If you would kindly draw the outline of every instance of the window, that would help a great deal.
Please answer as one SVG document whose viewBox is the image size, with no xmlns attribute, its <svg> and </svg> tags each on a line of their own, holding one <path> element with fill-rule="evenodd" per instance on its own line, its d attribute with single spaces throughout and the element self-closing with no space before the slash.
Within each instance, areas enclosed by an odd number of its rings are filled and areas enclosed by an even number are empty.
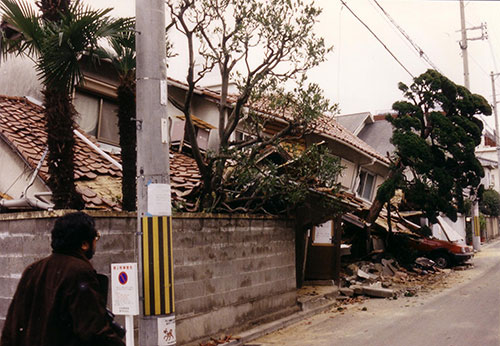
<svg viewBox="0 0 500 346">
<path fill-rule="evenodd" d="M 374 185 L 375 181 L 375 177 L 374 175 L 362 170 L 360 173 L 359 178 L 359 183 L 358 188 L 356 192 L 358 196 L 362 198 L 367 200 L 371 200 Z"/>
<path fill-rule="evenodd" d="M 89 93 L 82 91 L 77 91 L 73 101 L 75 108 L 78 113 L 76 121 L 82 129 L 88 134 L 95 136 L 97 140 L 105 143 L 117 145 L 119 144 L 119 133 L 118 128 L 117 105 L 114 101 Z"/>
<path fill-rule="evenodd" d="M 185 119 L 184 115 L 176 115 L 174 119 L 172 127 L 171 142 L 172 146 L 178 146 L 180 151 L 182 151 L 183 146 L 188 145 L 189 147 L 189 142 L 187 136 L 187 130 L 185 127 Z M 209 139 L 210 131 L 215 128 L 215 127 L 195 116 L 191 114 L 191 118 L 195 129 L 195 134 L 198 146 L 202 150 L 207 150 L 209 146 Z"/>
</svg>

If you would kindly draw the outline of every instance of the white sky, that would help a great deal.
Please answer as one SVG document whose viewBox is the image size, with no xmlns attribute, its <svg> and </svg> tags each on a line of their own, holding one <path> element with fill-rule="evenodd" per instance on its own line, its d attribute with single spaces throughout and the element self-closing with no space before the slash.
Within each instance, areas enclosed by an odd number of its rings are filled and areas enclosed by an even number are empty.
<svg viewBox="0 0 500 346">
<path fill-rule="evenodd" d="M 342 114 L 370 111 L 374 113 L 391 109 L 392 103 L 402 98 L 397 86 L 398 82 L 411 83 L 411 77 L 390 55 L 363 25 L 342 5 L 340 0 L 316 0 L 316 4 L 324 9 L 317 28 L 319 32 L 334 49 L 327 61 L 310 73 L 310 78 L 321 85 L 329 99 L 333 102 L 338 103 Z M 378 0 L 379 3 L 396 22 L 425 53 L 441 72 L 458 84 L 464 84 L 462 58 L 458 42 L 461 38 L 460 33 L 460 9 L 458 0 Z M 488 24 L 488 40 L 469 41 L 469 65 L 471 90 L 482 95 L 492 103 L 491 71 L 498 73 L 500 66 L 500 1 L 465 1 L 466 28 L 478 26 L 483 22 Z M 343 0 L 377 35 L 415 77 L 431 67 L 418 54 L 382 13 L 372 0 Z M 114 7 L 116 16 L 133 16 L 135 12 L 135 0 L 84 0 L 95 7 Z M 186 71 L 173 63 L 167 73 L 174 78 L 182 80 Z M 467 31 L 470 38 L 481 36 L 481 30 Z M 500 92 L 500 75 L 496 82 L 497 96 Z M 489 127 L 494 127 L 493 117 L 488 118 Z M 173 42 L 179 48 L 184 48 L 182 44 Z"/>
</svg>

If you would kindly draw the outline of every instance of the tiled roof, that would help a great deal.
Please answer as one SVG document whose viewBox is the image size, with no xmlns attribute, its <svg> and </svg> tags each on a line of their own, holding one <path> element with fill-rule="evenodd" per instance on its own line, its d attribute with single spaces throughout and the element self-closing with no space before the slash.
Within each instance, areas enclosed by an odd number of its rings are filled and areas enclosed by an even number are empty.
<svg viewBox="0 0 500 346">
<path fill-rule="evenodd" d="M 190 194 L 193 190 L 201 185 L 201 177 L 195 160 L 192 158 L 175 151 L 170 151 L 170 179 L 173 201 L 179 203 L 185 203 L 184 197 Z M 188 209 L 193 207 L 187 204 Z"/>
<path fill-rule="evenodd" d="M 34 170 L 44 153 L 46 134 L 43 123 L 43 108 L 23 97 L 0 96 L 0 137 Z M 87 209 L 96 209 L 121 210 L 121 171 L 104 158 L 79 138 L 75 137 L 76 144 L 75 157 L 75 177 L 77 189 L 82 195 L 85 201 Z M 190 193 L 192 189 L 200 185 L 200 176 L 195 160 L 177 152 L 170 152 L 170 172 L 172 187 L 172 197 L 174 201 L 182 202 L 184 196 Z M 48 168 L 46 162 L 43 162 L 39 175 L 43 181 L 48 181 Z M 94 137 L 87 136 L 94 144 L 98 144 Z M 116 155 L 111 155 L 116 161 L 120 162 L 120 157 Z"/>
<path fill-rule="evenodd" d="M 368 155 L 377 159 L 386 164 L 391 164 L 388 158 L 383 156 L 372 147 L 349 131 L 334 119 L 334 117 L 325 115 L 317 120 L 317 125 L 318 125 L 316 129 L 322 133 L 354 147 Z"/>
<path fill-rule="evenodd" d="M 366 154 L 377 159 L 386 164 L 390 164 L 389 159 L 379 153 L 375 149 L 348 130 L 337 121 L 333 116 L 324 115 L 317 120 L 316 134 L 325 135 L 349 145 Z M 262 100 L 258 103 L 251 104 L 252 109 L 266 115 L 287 121 L 291 121 L 292 115 L 285 111 L 279 114 L 275 113 L 265 100 Z M 194 91 L 200 94 L 216 100 L 220 100 L 220 93 L 204 88 L 198 88 Z M 187 85 L 184 83 L 173 79 L 169 79 L 169 83 L 177 86 L 178 87 L 187 89 Z M 237 99 L 237 95 L 232 94 L 228 96 L 228 103 L 235 103 Z"/>
<path fill-rule="evenodd" d="M 0 135 L 23 159 L 33 170 L 40 160 L 46 147 L 46 135 L 43 118 L 43 108 L 23 97 L 14 97 L 0 96 Z M 97 153 L 79 138 L 75 138 L 76 143 L 75 150 L 75 178 L 77 189 L 82 195 L 88 209 L 106 209 L 121 210 L 121 171 Z M 45 160 L 40 169 L 39 175 L 45 182 L 48 178 L 48 167 Z M 103 179 L 107 179 L 106 189 L 96 188 Z M 89 137 L 90 140 L 97 144 L 94 138 Z M 119 157 L 113 157 L 119 161 Z"/>
</svg>

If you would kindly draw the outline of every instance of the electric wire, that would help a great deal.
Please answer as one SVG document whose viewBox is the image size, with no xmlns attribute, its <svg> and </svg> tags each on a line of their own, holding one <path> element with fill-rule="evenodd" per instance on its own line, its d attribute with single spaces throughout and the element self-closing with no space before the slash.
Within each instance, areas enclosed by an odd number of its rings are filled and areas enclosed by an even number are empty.
<svg viewBox="0 0 500 346">
<path fill-rule="evenodd" d="M 406 67 L 392 52 L 384 43 L 371 29 L 367 24 L 363 22 L 345 2 L 344 0 L 340 0 L 340 1 L 353 15 L 368 31 L 372 34 L 385 49 L 401 67 L 413 78 L 415 78 L 415 77 Z"/>
<path fill-rule="evenodd" d="M 441 73 L 441 72 L 438 67 L 434 64 L 420 46 L 417 45 L 403 29 L 399 24 L 395 22 L 395 21 L 388 13 L 379 3 L 377 0 L 372 0 L 378 7 L 389 21 L 394 25 L 403 36 L 411 45 L 416 51 L 418 53 L 419 57 L 423 59 L 425 61 L 435 70 Z"/>
<path fill-rule="evenodd" d="M 25 167 L 22 172 L 18 175 L 8 188 L 1 194 L 6 195 L 7 195 L 10 190 L 25 173 L 30 170 L 28 167 Z"/>
</svg>

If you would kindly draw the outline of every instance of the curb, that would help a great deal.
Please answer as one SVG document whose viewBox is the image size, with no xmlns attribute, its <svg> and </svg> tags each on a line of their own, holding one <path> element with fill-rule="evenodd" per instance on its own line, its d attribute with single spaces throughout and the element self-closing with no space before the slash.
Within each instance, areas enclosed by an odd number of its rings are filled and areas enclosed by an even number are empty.
<svg viewBox="0 0 500 346">
<path fill-rule="evenodd" d="M 302 320 L 322 312 L 328 309 L 334 305 L 338 301 L 334 298 L 330 298 L 325 296 L 324 298 L 329 300 L 328 302 L 319 306 L 309 309 L 310 310 L 301 311 L 281 319 L 271 322 L 262 325 L 239 334 L 238 335 L 239 339 L 231 341 L 222 345 L 223 346 L 241 346 L 245 343 L 280 329 L 284 328 L 301 321 Z"/>
</svg>

